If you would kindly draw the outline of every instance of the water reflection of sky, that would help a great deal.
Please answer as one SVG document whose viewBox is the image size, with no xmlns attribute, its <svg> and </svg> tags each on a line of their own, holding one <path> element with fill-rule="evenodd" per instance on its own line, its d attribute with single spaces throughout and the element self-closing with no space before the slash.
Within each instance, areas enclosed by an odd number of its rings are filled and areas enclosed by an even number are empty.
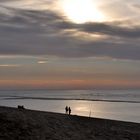
<svg viewBox="0 0 140 140">
<path fill-rule="evenodd" d="M 1 99 L 0 104 L 0 105 L 7 106 L 17 107 L 17 105 L 24 105 L 26 109 L 27 108 L 30 109 L 46 111 L 64 113 L 65 111 L 64 109 L 66 105 L 71 107 L 72 111 L 72 114 L 77 115 L 85 116 L 89 116 L 91 110 L 91 117 L 96 117 L 112 119 L 121 120 L 127 121 L 138 122 L 140 123 L 140 104 L 138 103 L 124 103 L 110 102 L 84 101 L 66 100 L 39 100 L 25 99 L 21 99 L 13 100 L 15 99 L 9 100 L 5 100 Z"/>
</svg>

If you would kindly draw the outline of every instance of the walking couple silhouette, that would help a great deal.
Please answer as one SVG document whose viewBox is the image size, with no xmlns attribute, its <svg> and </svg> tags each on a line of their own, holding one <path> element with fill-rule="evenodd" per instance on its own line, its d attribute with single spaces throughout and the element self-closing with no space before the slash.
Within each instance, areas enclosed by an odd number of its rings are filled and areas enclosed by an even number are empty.
<svg viewBox="0 0 140 140">
<path fill-rule="evenodd" d="M 71 114 L 71 108 L 67 106 L 66 105 L 65 110 L 66 114 L 70 114 L 69 115 Z"/>
</svg>

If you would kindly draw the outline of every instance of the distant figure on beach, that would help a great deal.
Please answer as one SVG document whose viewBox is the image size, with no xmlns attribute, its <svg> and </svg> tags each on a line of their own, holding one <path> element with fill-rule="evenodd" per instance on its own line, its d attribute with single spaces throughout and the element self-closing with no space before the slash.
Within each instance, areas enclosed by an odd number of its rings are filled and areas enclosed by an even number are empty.
<svg viewBox="0 0 140 140">
<path fill-rule="evenodd" d="M 67 113 L 68 115 L 68 110 L 69 110 L 67 105 L 65 108 L 66 115 Z"/>
<path fill-rule="evenodd" d="M 71 108 L 69 106 L 69 109 L 68 107 L 69 115 L 71 114 Z"/>
</svg>

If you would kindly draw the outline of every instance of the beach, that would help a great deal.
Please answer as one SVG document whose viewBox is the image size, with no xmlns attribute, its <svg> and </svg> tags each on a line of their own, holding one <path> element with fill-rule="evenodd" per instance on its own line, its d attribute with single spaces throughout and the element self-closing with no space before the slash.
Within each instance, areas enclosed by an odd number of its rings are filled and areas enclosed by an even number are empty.
<svg viewBox="0 0 140 140">
<path fill-rule="evenodd" d="M 72 115 L 84 116 L 88 117 L 90 113 L 90 117 L 102 118 L 114 120 L 126 121 L 131 122 L 140 123 L 140 94 L 140 90 L 14 90 L 8 91 L 4 90 L 6 91 L 0 91 L 0 106 L 16 107 L 19 105 L 23 105 L 27 108 L 33 110 L 45 111 L 50 112 L 64 113 L 64 109 L 66 105 L 71 107 L 72 111 Z"/>
<path fill-rule="evenodd" d="M 64 114 L 39 111 L 24 109 L 20 109 L 9 107 L 0 107 L 0 140 L 139 140 L 140 138 L 140 123 L 136 123 L 119 121 L 110 120 L 97 118 L 81 117 L 82 116 L 70 115 Z"/>
</svg>

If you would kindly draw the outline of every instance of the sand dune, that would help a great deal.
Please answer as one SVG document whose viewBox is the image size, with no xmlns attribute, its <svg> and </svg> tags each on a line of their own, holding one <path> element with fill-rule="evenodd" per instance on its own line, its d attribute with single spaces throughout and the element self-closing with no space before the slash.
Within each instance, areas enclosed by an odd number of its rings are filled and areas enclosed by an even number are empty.
<svg viewBox="0 0 140 140">
<path fill-rule="evenodd" d="M 109 120 L 96 118 L 92 118 L 76 116 L 71 115 L 71 116 L 63 114 L 47 112 L 19 109 L 7 107 L 0 107 L 0 140 L 140 140 L 140 124 L 138 123 L 125 122 Z"/>
</svg>

